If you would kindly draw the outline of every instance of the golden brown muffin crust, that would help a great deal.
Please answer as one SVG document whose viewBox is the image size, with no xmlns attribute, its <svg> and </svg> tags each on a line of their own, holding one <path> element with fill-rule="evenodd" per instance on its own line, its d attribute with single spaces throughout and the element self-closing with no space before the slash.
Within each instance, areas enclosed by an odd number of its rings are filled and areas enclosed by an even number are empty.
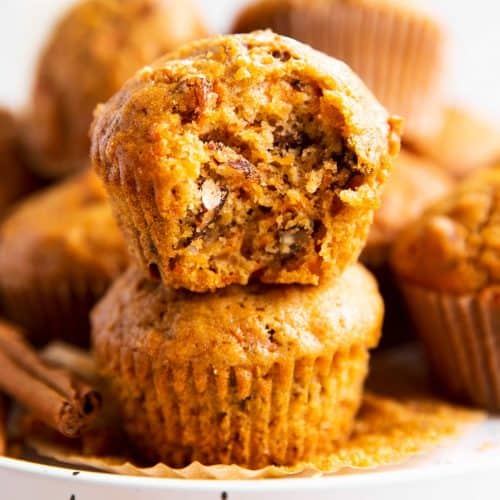
<svg viewBox="0 0 500 500">
<path fill-rule="evenodd" d="M 31 104 L 25 123 L 25 140 L 30 151 L 32 164 L 46 177 L 59 177 L 87 167 L 89 146 L 88 131 L 95 106 L 107 99 L 139 68 L 184 42 L 206 35 L 195 8 L 189 0 L 81 0 L 66 13 L 56 27 L 40 58 Z"/>
<path fill-rule="evenodd" d="M 500 279 L 500 168 L 493 168 L 476 174 L 462 183 L 449 195 L 426 211 L 422 217 L 401 234 L 396 243 L 391 256 L 392 264 L 398 276 L 411 284 L 438 291 L 457 294 L 473 293 L 489 286 L 499 285 Z"/>
<path fill-rule="evenodd" d="M 294 41 L 265 31 L 251 34 L 217 37 L 190 44 L 142 70 L 112 99 L 100 109 L 92 130 L 92 161 L 108 189 L 121 226 L 141 263 L 168 285 L 202 292 L 234 283 L 245 284 L 253 276 L 264 282 L 316 284 L 327 271 L 337 274 L 358 256 L 383 184 L 399 144 L 399 123 L 388 115 L 347 66 Z"/>
<path fill-rule="evenodd" d="M 218 367 L 245 365 L 249 367 L 271 365 L 278 360 L 295 359 L 305 356 L 316 355 L 324 350 L 337 350 L 359 343 L 369 348 L 374 347 L 378 342 L 383 306 L 375 280 L 362 266 L 356 265 L 348 269 L 338 280 L 326 280 L 316 287 L 251 285 L 244 287 L 234 285 L 210 294 L 201 295 L 181 290 L 168 289 L 158 282 L 151 281 L 139 271 L 131 269 L 115 283 L 103 300 L 94 308 L 93 317 L 94 337 L 106 336 L 110 344 L 139 348 L 154 360 L 179 364 L 195 360 L 199 365 L 208 364 Z"/>
<path fill-rule="evenodd" d="M 383 264 L 387 261 L 390 246 L 400 231 L 416 219 L 424 210 L 429 205 L 445 195 L 453 186 L 453 179 L 437 165 L 423 158 L 403 150 L 395 163 L 392 173 L 385 186 L 380 209 L 376 212 L 367 243 L 362 255 L 362 260 L 367 264 L 375 266 Z"/>
</svg>

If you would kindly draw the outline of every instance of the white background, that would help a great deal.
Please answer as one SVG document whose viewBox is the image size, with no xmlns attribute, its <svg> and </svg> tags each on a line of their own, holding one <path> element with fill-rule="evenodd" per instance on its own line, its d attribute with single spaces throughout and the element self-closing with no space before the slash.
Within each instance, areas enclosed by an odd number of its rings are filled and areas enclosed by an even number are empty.
<svg viewBox="0 0 500 500">
<path fill-rule="evenodd" d="M 445 22 L 450 35 L 448 92 L 450 101 L 459 102 L 479 110 L 500 122 L 500 2 L 496 0 L 419 0 L 428 3 Z M 0 87 L 0 103 L 12 107 L 20 106 L 25 102 L 29 89 L 33 66 L 36 55 L 51 24 L 64 6 L 69 4 L 72 0 L 0 0 L 0 48 L 1 60 Z M 246 0 L 197 0 L 204 12 L 209 25 L 214 32 L 222 32 L 226 31 L 235 12 Z"/>
</svg>

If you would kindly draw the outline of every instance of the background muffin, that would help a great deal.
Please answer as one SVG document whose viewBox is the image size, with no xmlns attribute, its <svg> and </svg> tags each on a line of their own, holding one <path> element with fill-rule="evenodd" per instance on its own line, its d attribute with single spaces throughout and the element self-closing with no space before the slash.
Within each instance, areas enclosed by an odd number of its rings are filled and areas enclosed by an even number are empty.
<svg viewBox="0 0 500 500">
<path fill-rule="evenodd" d="M 275 32 L 292 37 L 347 63 L 363 80 L 387 109 L 402 116 L 405 121 L 405 135 L 436 133 L 442 122 L 442 111 L 445 35 L 439 22 L 423 8 L 422 3 L 403 0 L 258 0 L 241 12 L 233 27 L 234 32 L 246 32 L 258 29 L 270 28 Z"/>
<path fill-rule="evenodd" d="M 426 159 L 413 154 L 407 150 L 403 150 L 396 161 L 392 173 L 387 182 L 383 192 L 381 206 L 375 213 L 374 222 L 370 230 L 368 240 L 361 257 L 362 261 L 371 268 L 375 269 L 385 265 L 388 259 L 390 247 L 400 231 L 419 216 L 428 205 L 442 197 L 450 190 L 454 183 L 453 178 L 434 163 Z"/>
<path fill-rule="evenodd" d="M 6 212 L 14 202 L 31 191 L 37 186 L 37 182 L 33 176 L 29 173 L 22 162 L 17 140 L 17 125 L 12 115 L 5 110 L 0 109 L 0 215 L 0 219 L 5 216 Z"/>
<path fill-rule="evenodd" d="M 81 0 L 67 12 L 56 27 L 40 58 L 30 105 L 25 121 L 25 139 L 33 167 L 46 177 L 59 177 L 87 167 L 89 149 L 88 130 L 95 106 L 109 98 L 138 69 L 183 42 L 203 36 L 205 32 L 196 10 L 189 0 Z"/>
<path fill-rule="evenodd" d="M 55 338 L 62 339 L 84 345 L 89 343 L 89 310 L 106 290 L 110 283 L 126 266 L 128 259 L 123 240 L 112 216 L 105 193 L 99 181 L 93 174 L 85 173 L 60 185 L 32 196 L 18 206 L 0 227 L 0 296 L 5 315 L 11 320 L 23 326 L 36 344 L 41 344 Z"/>
<path fill-rule="evenodd" d="M 337 275 L 359 255 L 392 160 L 399 148 L 398 121 L 391 118 L 347 66 L 292 40 L 267 32 L 212 38 L 188 45 L 140 72 L 100 110 L 92 131 L 92 159 L 108 190 L 119 221 L 141 265 L 155 277 L 161 277 L 166 285 L 202 292 L 235 283 L 246 284 L 252 277 L 266 283 L 317 284 L 321 275 Z"/>
<path fill-rule="evenodd" d="M 396 242 L 391 259 L 396 274 L 400 282 L 417 329 L 425 345 L 434 370 L 442 383 L 451 395 L 494 411 L 500 411 L 500 348 L 498 324 L 500 319 L 500 168 L 482 172 L 465 182 L 452 193 L 427 211 L 422 217 L 403 232 Z"/>
<path fill-rule="evenodd" d="M 454 107 L 448 107 L 445 112 L 443 125 L 436 134 L 426 137 L 413 136 L 408 138 L 409 146 L 419 153 L 427 157 L 443 167 L 448 172 L 456 177 L 463 177 L 478 169 L 491 166 L 500 160 L 500 127 L 495 126 L 484 119 L 466 110 Z"/>
<path fill-rule="evenodd" d="M 408 341 L 413 335 L 412 325 L 407 313 L 405 305 L 388 264 L 389 252 L 400 231 L 413 222 L 424 210 L 429 205 L 445 195 L 451 188 L 453 184 L 452 178 L 439 167 L 429 161 L 403 150 L 396 161 L 393 171 L 384 189 L 381 206 L 375 214 L 374 221 L 370 231 L 367 243 L 361 255 L 361 261 L 375 274 L 386 305 L 386 311 L 384 322 L 382 345 L 389 346 Z"/>
<path fill-rule="evenodd" d="M 93 340 L 95 354 L 103 375 L 109 378 L 122 411 L 125 428 L 140 451 L 151 461 L 162 461 L 172 466 L 183 466 L 197 459 L 205 464 L 225 463 L 257 468 L 271 464 L 292 464 L 313 459 L 331 450 L 334 443 L 347 437 L 360 402 L 362 387 L 368 365 L 368 350 L 377 344 L 384 307 L 374 280 L 360 265 L 354 265 L 336 280 L 326 280 L 317 287 L 231 286 L 212 294 L 201 295 L 165 288 L 161 283 L 149 281 L 141 272 L 132 269 L 119 279 L 93 312 Z"/>
</svg>

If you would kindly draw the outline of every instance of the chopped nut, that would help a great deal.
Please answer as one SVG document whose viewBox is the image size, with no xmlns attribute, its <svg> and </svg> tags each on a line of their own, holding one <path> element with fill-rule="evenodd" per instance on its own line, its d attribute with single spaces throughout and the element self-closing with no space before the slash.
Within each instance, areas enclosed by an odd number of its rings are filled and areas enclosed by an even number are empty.
<svg viewBox="0 0 500 500">
<path fill-rule="evenodd" d="M 222 203 L 223 199 L 223 194 L 221 190 L 217 185 L 212 179 L 207 179 L 202 183 L 201 189 L 202 203 L 206 210 L 212 210 L 218 207 Z"/>
</svg>

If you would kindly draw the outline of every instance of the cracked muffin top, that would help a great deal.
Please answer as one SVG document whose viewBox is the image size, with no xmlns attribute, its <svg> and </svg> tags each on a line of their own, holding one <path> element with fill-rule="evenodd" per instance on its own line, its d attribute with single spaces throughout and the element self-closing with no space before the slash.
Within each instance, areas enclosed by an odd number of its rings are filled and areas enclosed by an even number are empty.
<svg viewBox="0 0 500 500">
<path fill-rule="evenodd" d="M 88 132 L 95 106 L 109 98 L 139 68 L 183 43 L 207 35 L 196 9 L 189 0 L 81 0 L 67 12 L 55 28 L 40 58 L 30 108 L 25 118 L 24 137 L 31 162 L 38 172 L 46 177 L 60 177 L 85 168 L 88 164 L 89 141 Z"/>
<path fill-rule="evenodd" d="M 453 179 L 438 166 L 428 160 L 403 150 L 396 161 L 391 175 L 384 190 L 380 209 L 375 213 L 374 222 L 371 228 L 367 243 L 362 254 L 362 262 L 372 266 L 378 266 L 387 262 L 390 247 L 399 233 L 412 222 L 432 203 L 444 196 L 453 186 Z"/>
<path fill-rule="evenodd" d="M 346 65 L 297 42 L 268 32 L 216 37 L 190 44 L 138 72 L 107 104 L 99 108 L 92 134 L 92 159 L 109 192 L 117 217 L 139 261 L 152 277 L 162 278 L 166 285 L 202 292 L 236 283 L 245 284 L 252 278 L 269 283 L 317 284 L 326 271 L 337 275 L 358 257 L 393 158 L 399 148 L 399 121 L 391 117 Z"/>
<path fill-rule="evenodd" d="M 458 294 L 472 293 L 500 283 L 500 168 L 492 168 L 478 173 L 465 181 L 446 197 L 426 211 L 424 215 L 401 234 L 394 247 L 391 258 L 393 267 L 399 277 L 415 285 L 443 292 Z"/>
</svg>

